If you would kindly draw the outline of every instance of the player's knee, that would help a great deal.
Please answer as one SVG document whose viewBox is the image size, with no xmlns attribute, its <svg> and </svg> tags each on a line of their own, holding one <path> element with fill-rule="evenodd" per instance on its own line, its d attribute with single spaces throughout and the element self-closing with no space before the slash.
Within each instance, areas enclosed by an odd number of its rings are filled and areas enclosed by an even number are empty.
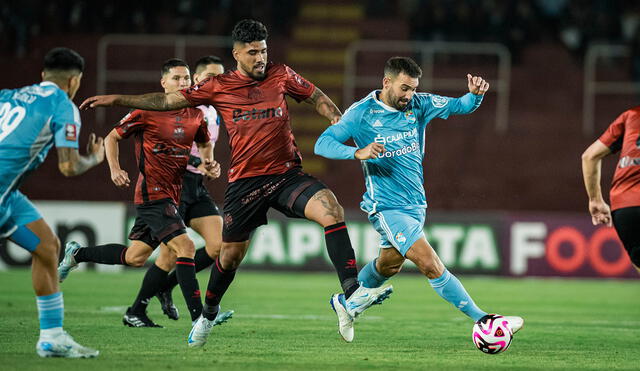
<svg viewBox="0 0 640 371">
<path fill-rule="evenodd" d="M 435 260 L 425 258 L 415 262 L 421 272 L 430 279 L 438 278 L 443 274 L 444 270 L 440 263 Z"/>
<path fill-rule="evenodd" d="M 185 239 L 185 240 L 180 242 L 180 243 L 177 247 L 177 256 L 180 257 L 194 258 L 195 256 L 195 244 L 189 239 Z"/>
<path fill-rule="evenodd" d="M 125 256 L 125 260 L 127 264 L 128 265 L 132 267 L 142 267 L 145 263 L 147 260 L 149 256 L 149 254 L 132 251 L 132 249 L 128 249 Z"/>
</svg>

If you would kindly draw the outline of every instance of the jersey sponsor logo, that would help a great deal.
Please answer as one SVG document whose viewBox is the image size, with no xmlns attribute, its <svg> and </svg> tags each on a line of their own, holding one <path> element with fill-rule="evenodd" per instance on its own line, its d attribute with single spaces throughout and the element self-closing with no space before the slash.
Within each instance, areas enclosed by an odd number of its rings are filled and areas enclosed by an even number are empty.
<svg viewBox="0 0 640 371">
<path fill-rule="evenodd" d="M 370 114 L 383 114 L 385 111 L 382 109 L 377 109 L 379 110 L 374 109 L 370 109 Z"/>
<path fill-rule="evenodd" d="M 636 166 L 640 165 L 640 158 L 632 158 L 628 156 L 623 156 L 625 157 L 620 158 L 619 164 L 619 168 L 623 169 L 624 168 L 632 166 Z"/>
<path fill-rule="evenodd" d="M 419 146 L 417 142 L 412 142 L 411 144 L 403 147 L 399 149 L 391 151 L 386 151 L 382 153 L 378 154 L 378 158 L 388 158 L 405 155 L 419 150 Z"/>
<path fill-rule="evenodd" d="M 401 132 L 388 136 L 383 136 L 379 133 L 374 139 L 375 142 L 385 145 L 389 143 L 395 142 L 407 138 L 412 138 L 417 136 L 417 128 L 408 131 Z"/>
<path fill-rule="evenodd" d="M 75 124 L 73 124 L 69 123 L 65 125 L 65 136 L 66 140 L 71 141 L 77 141 L 77 128 Z"/>
<path fill-rule="evenodd" d="M 233 116 L 232 120 L 234 123 L 243 120 L 245 121 L 259 119 L 264 119 L 283 116 L 283 110 L 280 106 L 275 108 L 259 109 L 254 108 L 254 109 L 245 111 L 238 109 L 233 110 Z"/>
<path fill-rule="evenodd" d="M 173 157 L 188 157 L 190 153 L 191 148 L 181 148 L 169 146 L 164 143 L 156 143 L 152 150 L 153 154 L 162 154 L 167 155 Z"/>
<path fill-rule="evenodd" d="M 431 100 L 432 104 L 435 108 L 441 108 L 445 107 L 448 103 L 448 98 L 439 96 L 431 96 Z"/>
<path fill-rule="evenodd" d="M 185 131 L 183 127 L 181 126 L 174 128 L 173 137 L 175 139 L 183 139 L 185 136 Z"/>
<path fill-rule="evenodd" d="M 374 127 L 381 127 L 384 125 L 379 121 L 381 120 L 377 120 L 371 125 Z"/>
</svg>

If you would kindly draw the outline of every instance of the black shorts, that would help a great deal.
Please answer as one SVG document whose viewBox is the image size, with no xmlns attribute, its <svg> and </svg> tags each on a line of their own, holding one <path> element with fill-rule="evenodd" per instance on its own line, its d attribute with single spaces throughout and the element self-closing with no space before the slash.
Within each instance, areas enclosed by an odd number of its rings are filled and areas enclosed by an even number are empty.
<svg viewBox="0 0 640 371">
<path fill-rule="evenodd" d="M 202 175 L 186 171 L 183 180 L 183 185 L 180 202 L 178 210 L 185 224 L 189 225 L 191 220 L 196 218 L 215 215 L 220 215 L 219 209 L 211 198 L 209 193 L 203 182 L 204 176 Z"/>
<path fill-rule="evenodd" d="M 161 199 L 144 203 L 136 206 L 137 217 L 128 237 L 131 240 L 138 240 L 143 242 L 155 249 L 161 242 L 165 244 L 175 237 L 180 235 L 186 233 L 186 227 L 182 219 L 174 202 L 170 199 Z"/>
<path fill-rule="evenodd" d="M 628 207 L 615 210 L 612 213 L 612 220 L 617 233 L 625 248 L 631 257 L 631 252 L 634 247 L 640 247 L 640 206 L 637 207 Z M 634 264 L 639 263 L 634 261 Z"/>
<path fill-rule="evenodd" d="M 321 181 L 303 172 L 301 168 L 294 168 L 283 174 L 258 176 L 240 179 L 229 184 L 225 193 L 223 231 L 222 236 L 224 242 L 239 242 L 248 240 L 252 232 L 261 225 L 267 224 L 267 212 L 271 207 L 281 212 L 288 217 L 299 218 L 304 218 L 305 207 L 310 198 L 321 189 L 328 188 Z"/>
</svg>

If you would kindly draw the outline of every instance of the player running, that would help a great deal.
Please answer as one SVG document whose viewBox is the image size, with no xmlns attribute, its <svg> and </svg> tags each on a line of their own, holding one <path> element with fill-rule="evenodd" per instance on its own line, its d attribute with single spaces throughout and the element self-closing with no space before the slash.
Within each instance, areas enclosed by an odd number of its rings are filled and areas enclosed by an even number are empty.
<svg viewBox="0 0 640 371">
<path fill-rule="evenodd" d="M 196 273 L 212 265 L 221 248 L 222 218 L 217 207 L 204 184 L 204 174 L 198 169 L 201 165 L 198 149 L 195 143 L 192 147 L 186 171 L 183 177 L 183 185 L 178 210 L 184 222 L 205 239 L 205 247 L 196 250 L 195 257 L 195 267 Z M 153 294 L 154 288 L 161 287 L 160 292 L 155 294 L 159 300 L 164 314 L 169 318 L 175 320 L 180 317 L 172 298 L 172 291 L 178 284 L 176 270 L 171 271 L 167 276 L 159 267 L 154 264 L 148 270 L 143 281 L 139 294 L 131 308 L 135 308 L 132 312 L 141 313 L 146 312 L 146 307 Z M 213 56 L 205 56 L 196 61 L 194 69 L 193 80 L 196 84 L 208 77 L 218 75 L 224 72 L 224 67 L 220 58 Z M 211 144 L 214 148 L 219 132 L 219 118 L 214 108 L 210 106 L 197 106 L 203 112 L 207 121 Z M 233 311 L 219 312 L 214 324 L 220 324 L 228 320 L 233 315 Z M 125 314 L 125 322 L 130 326 L 146 327 L 148 323 L 144 321 L 138 321 Z"/>
<path fill-rule="evenodd" d="M 429 280 L 430 284 L 438 294 L 475 321 L 484 321 L 489 315 L 477 306 L 457 278 L 448 271 L 426 239 L 423 229 L 427 205 L 423 184 L 423 162 L 426 125 L 434 118 L 447 119 L 450 115 L 469 114 L 479 107 L 489 84 L 480 77 L 467 75 L 469 93 L 459 98 L 451 98 L 425 93 L 416 93 L 422 71 L 412 59 L 403 57 L 393 57 L 386 62 L 382 90 L 373 91 L 363 99 L 352 105 L 338 123 L 326 129 L 315 144 L 315 153 L 331 159 L 361 159 L 367 190 L 360 205 L 381 237 L 379 257 L 368 263 L 360 272 L 358 279 L 364 287 L 373 288 L 380 287 L 392 276 L 399 272 L 406 258 L 412 261 Z M 341 332 L 346 341 L 353 338 L 352 318 L 349 314 L 342 294 L 334 294 L 330 303 L 341 320 Z M 522 327 L 524 321 L 519 317 L 506 317 L 514 333 Z M 352 138 L 357 147 L 342 144 Z"/>
<path fill-rule="evenodd" d="M 82 248 L 76 243 L 67 244 L 64 258 L 59 267 L 61 281 L 81 262 L 92 262 L 106 264 L 121 264 L 139 267 L 143 265 L 156 247 L 162 243 L 160 253 L 149 273 L 145 277 L 145 281 L 155 274 L 159 279 L 150 280 L 157 285 L 144 285 L 136 301 L 137 307 L 130 307 L 122 320 L 125 325 L 140 327 L 160 327 L 149 319 L 145 312 L 147 300 L 160 291 L 159 284 L 165 281 L 168 273 L 175 266 L 177 278 L 193 321 L 202 313 L 202 304 L 199 287 L 195 273 L 195 246 L 187 234 L 184 222 L 178 211 L 183 176 L 194 140 L 198 148 L 202 161 L 199 169 L 212 178 L 219 176 L 220 167 L 213 159 L 213 150 L 203 110 L 195 108 L 186 108 L 167 112 L 158 112 L 135 110 L 126 115 L 105 139 L 106 156 L 110 167 L 112 180 L 116 186 L 124 188 L 130 185 L 128 173 L 119 166 L 118 142 L 124 138 L 135 137 L 136 155 L 140 172 L 135 190 L 135 200 L 137 216 L 129 236 L 130 246 L 114 244 Z M 174 91 L 189 86 L 191 81 L 188 65 L 179 59 L 171 59 L 163 64 L 161 84 L 166 91 Z"/>
<path fill-rule="evenodd" d="M 62 293 L 59 289 L 56 269 L 59 253 L 60 241 L 28 198 L 20 192 L 18 188 L 27 175 L 42 164 L 53 144 L 57 147 L 59 171 L 66 176 L 80 175 L 104 160 L 103 140 L 91 133 L 87 148 L 88 156 L 81 156 L 78 151 L 81 122 L 78 109 L 72 101 L 80 85 L 84 66 L 84 59 L 72 49 L 56 48 L 46 53 L 42 75 L 43 82 L 18 89 L 0 89 L 0 238 L 7 238 L 32 254 L 32 282 L 36 294 L 40 326 L 40 335 L 36 347 L 37 354 L 43 357 L 85 358 L 96 357 L 99 351 L 79 345 L 63 328 L 64 306 Z"/>
<path fill-rule="evenodd" d="M 118 95 L 97 96 L 86 99 L 80 107 L 123 106 L 154 110 L 168 110 L 204 104 L 213 105 L 221 116 L 229 134 L 231 150 L 231 164 L 228 173 L 229 183 L 225 196 L 221 253 L 212 271 L 205 299 L 203 314 L 191 331 L 188 340 L 189 346 L 201 346 L 205 344 L 222 298 L 235 276 L 236 271 L 247 251 L 251 234 L 259 226 L 267 223 L 266 215 L 269 208 L 275 208 L 287 216 L 311 220 L 324 227 L 328 254 L 337 272 L 350 314 L 356 316 L 370 306 L 385 299 L 392 291 L 391 286 L 369 289 L 358 286 L 355 256 L 346 228 L 343 210 L 332 192 L 320 181 L 302 171 L 301 155 L 295 143 L 291 129 L 289 112 L 285 96 L 313 105 L 318 113 L 334 124 L 342 115 L 333 102 L 318 88 L 285 65 L 267 62 L 267 30 L 262 23 L 252 20 L 243 20 L 236 24 L 232 33 L 234 58 L 237 62 L 237 69 L 209 79 L 191 88 L 168 94 L 154 93 L 136 96 Z"/>
<path fill-rule="evenodd" d="M 585 186 L 589 200 L 589 210 L 594 225 L 603 224 L 610 226 L 613 224 L 622 243 L 627 252 L 632 263 L 640 274 L 640 106 L 624 111 L 596 141 L 591 144 L 582 155 L 582 169 Z M 615 171 L 610 192 L 611 209 L 604 200 L 600 184 L 601 178 L 601 165 L 603 157 L 620 151 L 618 166 Z"/>
</svg>

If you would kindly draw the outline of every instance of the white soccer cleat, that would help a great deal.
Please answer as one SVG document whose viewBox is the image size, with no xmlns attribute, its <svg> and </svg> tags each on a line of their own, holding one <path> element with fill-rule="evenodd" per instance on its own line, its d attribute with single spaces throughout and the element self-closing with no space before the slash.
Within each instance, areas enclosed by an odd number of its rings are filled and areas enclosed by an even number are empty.
<svg viewBox="0 0 640 371">
<path fill-rule="evenodd" d="M 188 337 L 188 347 L 201 347 L 205 345 L 208 337 L 212 330 L 215 324 L 215 320 L 209 320 L 201 315 L 196 321 L 191 330 Z"/>
<path fill-rule="evenodd" d="M 99 351 L 91 348 L 85 347 L 77 343 L 73 339 L 68 333 L 63 331 L 63 332 L 56 336 L 52 337 L 41 337 L 36 346 L 37 354 L 42 357 L 52 357 L 75 358 L 91 358 L 99 356 Z"/>
<path fill-rule="evenodd" d="M 213 326 L 221 325 L 231 319 L 234 313 L 234 310 L 231 310 L 223 312 L 219 312 L 213 322 Z"/>
<path fill-rule="evenodd" d="M 60 263 L 58 269 L 59 278 L 59 282 L 63 282 L 67 277 L 71 270 L 75 269 L 79 266 L 74 257 L 75 253 L 82 247 L 75 241 L 71 241 L 65 244 L 65 252 L 63 260 Z"/>
<path fill-rule="evenodd" d="M 330 302 L 331 305 L 338 318 L 339 333 L 346 342 L 352 342 L 354 338 L 354 330 L 353 326 L 354 318 L 349 315 L 346 310 L 345 305 L 344 294 L 341 293 L 332 295 Z"/>
<path fill-rule="evenodd" d="M 357 317 L 368 308 L 373 305 L 380 304 L 392 294 L 394 288 L 390 285 L 374 288 L 368 288 L 361 286 L 347 299 L 345 307 L 349 315 L 354 319 Z"/>
<path fill-rule="evenodd" d="M 507 321 L 512 331 L 512 334 L 514 334 L 520 330 L 523 327 L 524 323 L 524 319 L 522 317 L 516 316 L 503 316 Z"/>
</svg>

